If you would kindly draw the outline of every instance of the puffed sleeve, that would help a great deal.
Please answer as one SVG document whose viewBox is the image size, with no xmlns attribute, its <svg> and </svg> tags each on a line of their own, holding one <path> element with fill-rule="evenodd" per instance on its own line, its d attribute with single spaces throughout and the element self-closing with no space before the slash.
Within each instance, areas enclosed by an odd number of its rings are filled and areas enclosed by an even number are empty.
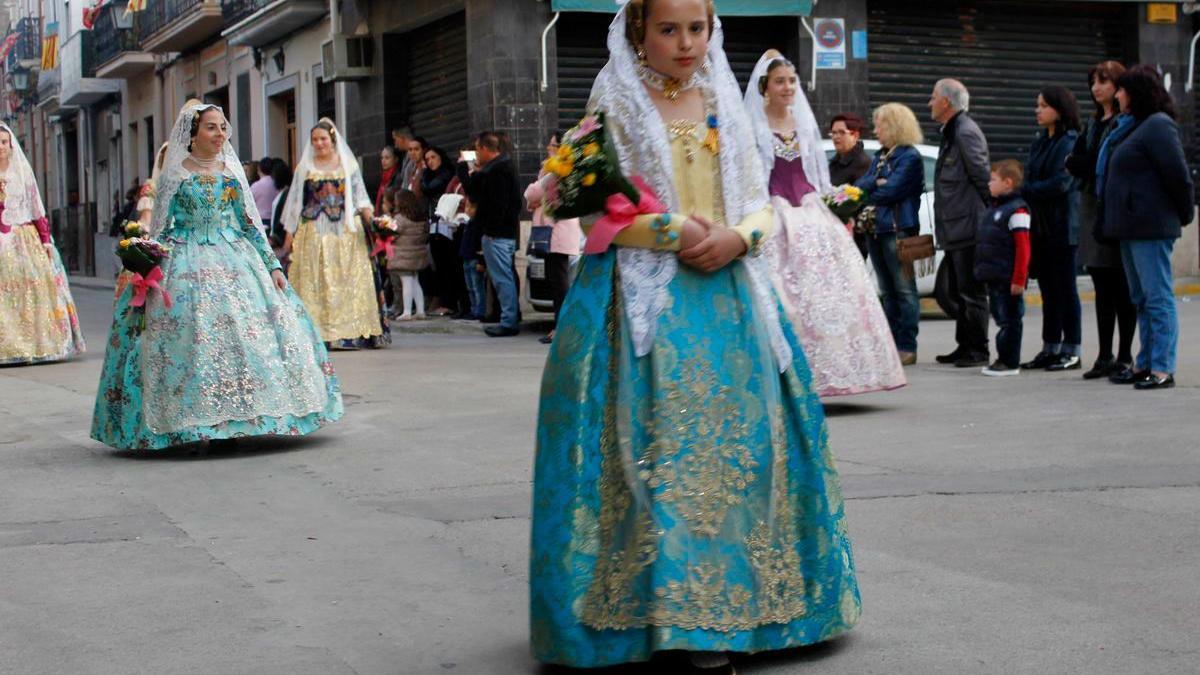
<svg viewBox="0 0 1200 675">
<path fill-rule="evenodd" d="M 353 201 L 353 210 L 356 212 L 365 209 L 373 209 L 373 203 L 368 195 L 362 175 L 361 171 L 355 171 L 350 178 L 350 189 Z"/>
<path fill-rule="evenodd" d="M 772 207 L 768 204 L 761 209 L 752 213 L 745 217 L 736 225 L 730 228 L 741 236 L 747 247 L 746 255 L 757 256 L 761 251 L 761 247 L 773 231 L 775 224 L 774 212 Z"/>
<path fill-rule="evenodd" d="M 251 195 L 241 195 L 238 199 L 232 200 L 236 219 L 240 225 L 240 230 L 242 234 L 252 245 L 269 271 L 273 271 L 282 267 L 261 229 L 255 225 L 245 209 L 245 199 L 251 199 Z"/>
</svg>

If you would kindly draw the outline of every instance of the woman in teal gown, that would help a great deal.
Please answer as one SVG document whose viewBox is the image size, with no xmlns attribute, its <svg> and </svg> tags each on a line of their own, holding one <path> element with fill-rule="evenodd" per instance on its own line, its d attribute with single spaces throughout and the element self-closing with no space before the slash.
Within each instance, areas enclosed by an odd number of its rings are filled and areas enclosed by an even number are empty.
<svg viewBox="0 0 1200 675">
<path fill-rule="evenodd" d="M 193 442 L 270 434 L 305 435 L 341 417 L 343 408 L 339 385 L 323 343 L 301 303 L 282 275 L 279 263 L 262 234 L 258 215 L 240 164 L 228 142 L 228 125 L 219 107 L 191 102 L 181 111 L 165 159 L 151 231 L 171 252 L 162 264 L 161 289 L 150 289 L 143 308 L 132 307 L 136 288 L 131 284 L 118 296 L 95 404 L 91 436 L 117 449 L 157 449 Z"/>
<path fill-rule="evenodd" d="M 693 17 L 645 17 L 641 0 L 633 0 L 619 11 L 609 35 L 610 61 L 596 81 L 589 109 L 604 111 L 625 174 L 643 176 L 674 215 L 638 217 L 603 254 L 587 255 L 566 300 L 543 377 L 535 462 L 530 577 L 532 649 L 537 659 L 579 668 L 648 660 L 657 650 L 687 651 L 694 667 L 732 669 L 725 652 L 759 652 L 817 643 L 842 634 L 856 623 L 861 609 L 837 472 L 830 453 L 823 413 L 805 358 L 774 291 L 758 249 L 775 223 L 737 84 L 721 49 L 722 31 L 705 2 L 651 4 L 651 14 L 693 4 L 708 18 L 707 50 L 688 73 L 653 67 L 664 51 L 643 26 L 694 25 Z"/>
</svg>

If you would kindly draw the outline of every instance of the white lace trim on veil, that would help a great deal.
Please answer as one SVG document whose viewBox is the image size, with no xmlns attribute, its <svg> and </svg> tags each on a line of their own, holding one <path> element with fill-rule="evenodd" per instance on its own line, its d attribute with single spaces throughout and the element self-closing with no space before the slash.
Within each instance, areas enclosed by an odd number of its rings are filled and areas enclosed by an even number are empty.
<svg viewBox="0 0 1200 675">
<path fill-rule="evenodd" d="M 798 86 L 791 108 L 792 117 L 796 127 L 797 138 L 800 144 L 802 164 L 807 179 L 821 195 L 832 191 L 828 164 L 822 149 L 822 134 L 802 88 Z M 751 75 L 744 97 L 745 108 L 752 124 L 760 158 L 768 179 L 773 168 L 775 159 L 772 131 L 765 112 L 765 98 L 759 93 L 758 82 L 767 72 L 767 68 L 774 59 L 764 54 L 757 63 Z"/>
<path fill-rule="evenodd" d="M 345 189 L 345 201 L 341 223 L 342 232 L 357 232 L 355 215 L 361 209 L 372 205 L 363 185 L 358 162 L 339 129 L 330 122 L 334 129 L 333 135 L 334 147 L 342 170 Z M 300 160 L 293 174 L 292 188 L 289 192 L 281 216 L 285 229 L 290 232 L 295 232 L 299 225 L 304 204 L 304 185 L 310 172 L 314 171 L 314 160 L 310 133 Z"/>
<path fill-rule="evenodd" d="M 595 81 L 588 104 L 589 111 L 602 110 L 613 123 L 614 141 L 624 174 L 642 176 L 664 203 L 677 212 L 681 208 L 673 183 L 673 168 L 667 130 L 638 75 L 635 53 L 625 36 L 626 7 L 623 3 L 609 27 L 608 42 L 610 58 Z M 765 181 L 751 136 L 751 127 L 742 105 L 741 92 L 723 50 L 723 29 L 716 18 L 706 61 L 707 74 L 701 85 L 715 104 L 721 139 L 720 163 L 726 222 L 732 225 L 769 204 Z M 668 302 L 667 287 L 678 269 L 677 253 L 620 246 L 617 251 L 623 303 L 637 356 L 649 354 L 654 341 L 656 321 Z M 784 336 L 777 302 L 764 258 L 747 256 L 743 261 L 751 279 L 760 317 L 764 319 L 780 372 L 791 366 L 792 352 Z"/>
<path fill-rule="evenodd" d="M 16 134 L 6 123 L 0 123 L 0 130 L 6 131 L 9 135 L 11 151 L 8 169 L 6 173 L 8 182 L 6 190 L 2 221 L 5 225 L 13 227 L 34 221 L 45 216 L 45 209 L 33 171 L 21 147 Z"/>
<path fill-rule="evenodd" d="M 220 107 L 212 104 L 194 103 L 181 109 L 171 133 L 158 181 L 151 225 L 151 235 L 159 235 L 171 225 L 168 220 L 174 195 L 180 186 L 193 174 L 182 165 L 189 154 L 188 146 L 191 142 L 192 119 L 207 110 L 214 109 L 221 113 L 228 127 L 228 121 Z M 228 138 L 221 148 L 220 155 L 223 161 L 223 174 L 234 177 L 238 181 L 240 196 L 244 210 L 251 220 L 254 227 L 261 230 L 261 219 L 242 166 Z"/>
</svg>

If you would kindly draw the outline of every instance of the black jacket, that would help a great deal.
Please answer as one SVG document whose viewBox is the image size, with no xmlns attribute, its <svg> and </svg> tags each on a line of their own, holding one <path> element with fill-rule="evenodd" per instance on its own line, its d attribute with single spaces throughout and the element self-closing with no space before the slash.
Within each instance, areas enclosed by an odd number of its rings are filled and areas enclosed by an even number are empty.
<svg viewBox="0 0 1200 675">
<path fill-rule="evenodd" d="M 1066 163 L 1067 157 L 1075 146 L 1078 132 L 1072 131 L 1059 132 L 1051 138 L 1044 130 L 1039 132 L 1030 147 L 1029 156 L 1025 169 L 1025 180 L 1021 189 L 1021 196 L 1028 202 L 1032 215 L 1031 240 L 1035 248 L 1048 246 L 1057 247 L 1076 245 L 1078 241 L 1078 194 L 1075 180 L 1067 170 Z"/>
<path fill-rule="evenodd" d="M 1173 239 L 1181 236 L 1181 228 L 1192 220 L 1194 203 L 1193 185 L 1176 122 L 1165 113 L 1157 113 L 1140 122 L 1135 122 L 1138 126 L 1109 151 L 1103 194 L 1103 211 L 1099 234 L 1106 239 Z"/>
<path fill-rule="evenodd" d="M 482 235 L 494 238 L 519 239 L 519 221 L 523 198 L 515 167 L 507 154 L 501 154 L 472 174 L 464 161 L 456 166 L 457 175 L 468 197 L 475 206 L 476 210 L 474 220 Z"/>
<path fill-rule="evenodd" d="M 436 210 L 438 200 L 443 196 L 449 183 L 454 179 L 455 173 L 448 166 L 444 165 L 436 171 L 427 167 L 423 170 L 420 178 L 421 196 L 426 204 L 429 218 L 432 219 Z"/>
<path fill-rule="evenodd" d="M 977 223 L 986 211 L 990 195 L 988 188 L 990 170 L 987 141 L 978 125 L 964 112 L 960 112 L 944 125 L 935 172 L 934 192 L 935 233 L 939 247 L 945 250 L 963 249 L 975 245 Z"/>
<path fill-rule="evenodd" d="M 870 170 L 872 159 L 865 150 L 861 141 L 846 155 L 835 154 L 829 161 L 829 167 L 831 183 L 834 187 L 846 184 L 852 185 Z"/>
</svg>

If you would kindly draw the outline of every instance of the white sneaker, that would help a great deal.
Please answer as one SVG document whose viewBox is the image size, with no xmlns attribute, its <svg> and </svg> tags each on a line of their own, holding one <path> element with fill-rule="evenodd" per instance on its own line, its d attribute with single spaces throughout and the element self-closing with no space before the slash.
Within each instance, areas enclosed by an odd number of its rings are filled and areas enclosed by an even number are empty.
<svg viewBox="0 0 1200 675">
<path fill-rule="evenodd" d="M 999 360 L 995 360 L 992 364 L 983 368 L 981 372 L 984 376 L 999 377 L 1014 376 L 1020 373 L 1019 367 L 1015 368 L 1011 368 Z"/>
</svg>

